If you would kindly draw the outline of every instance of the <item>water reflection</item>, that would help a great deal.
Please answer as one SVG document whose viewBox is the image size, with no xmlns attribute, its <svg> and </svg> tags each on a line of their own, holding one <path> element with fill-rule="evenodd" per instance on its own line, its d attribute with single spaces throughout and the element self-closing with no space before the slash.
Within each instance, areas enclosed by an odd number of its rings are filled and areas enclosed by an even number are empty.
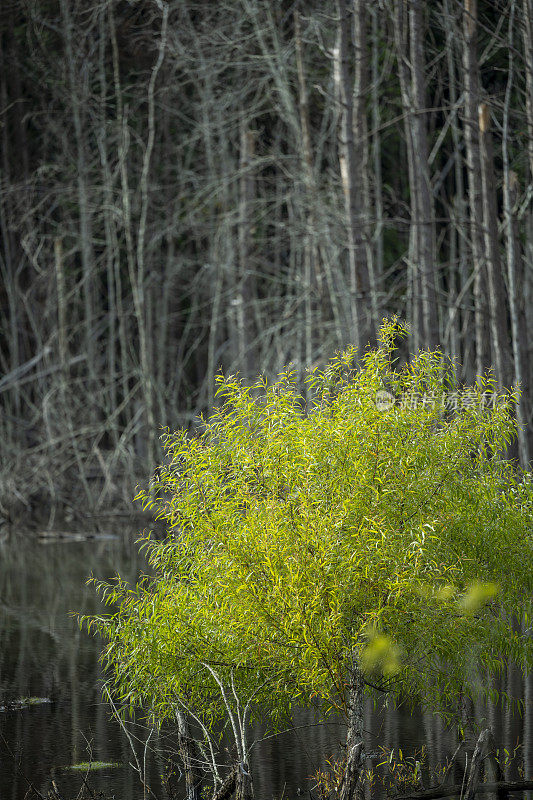
<svg viewBox="0 0 533 800">
<path fill-rule="evenodd" d="M 79 630 L 76 621 L 68 612 L 83 610 L 93 614 L 98 607 L 93 588 L 84 585 L 90 572 L 103 577 L 111 577 L 117 569 L 130 580 L 135 581 L 143 564 L 131 537 L 109 540 L 41 542 L 27 536 L 14 536 L 0 545 L 0 687 L 2 701 L 34 696 L 51 698 L 52 703 L 0 714 L 0 732 L 17 758 L 19 770 L 9 756 L 6 744 L 1 743 L 0 798 L 23 798 L 28 788 L 24 775 L 45 795 L 48 790 L 53 776 L 66 795 L 71 791 L 75 794 L 80 784 L 80 776 L 62 772 L 61 768 L 87 759 L 87 743 L 92 742 L 94 758 L 109 762 L 127 763 L 130 757 L 113 721 L 109 720 L 108 710 L 101 700 L 97 684 L 101 674 L 98 659 L 98 644 Z M 117 791 L 118 797 L 142 797 L 128 768 L 91 776 L 91 783 L 96 789 Z"/>
<path fill-rule="evenodd" d="M 47 697 L 53 702 L 0 713 L 0 782 L 0 799 L 23 800 L 28 789 L 27 777 L 45 797 L 55 779 L 63 797 L 75 797 L 81 784 L 80 775 L 61 769 L 88 759 L 88 744 L 94 759 L 124 765 L 90 774 L 92 790 L 131 800 L 143 797 L 142 786 L 128 763 L 132 760 L 129 746 L 101 699 L 98 684 L 102 672 L 98 661 L 99 643 L 80 631 L 70 611 L 96 612 L 99 607 L 93 588 L 84 584 L 91 571 L 100 578 L 109 578 L 117 571 L 130 582 L 135 582 L 145 564 L 129 532 L 110 539 L 82 541 L 57 540 L 41 541 L 26 535 L 14 535 L 0 544 L 0 705 L 25 697 Z M 320 727 L 311 713 L 295 714 L 296 731 L 260 742 L 253 752 L 255 789 L 258 800 L 295 797 L 299 787 L 307 793 L 309 776 L 334 752 L 345 734 L 342 725 L 334 723 Z M 369 702 L 365 711 L 369 751 L 377 751 L 380 746 L 402 747 L 406 752 L 427 744 L 429 766 L 434 768 L 455 750 L 455 738 L 438 717 L 429 713 L 412 716 L 389 712 L 377 714 Z M 499 744 L 512 751 L 518 740 L 523 743 L 526 776 L 533 773 L 533 687 L 531 678 L 525 681 L 513 669 L 505 679 L 508 691 L 525 697 L 526 709 L 522 718 L 494 706 L 475 709 L 479 719 L 486 718 L 492 725 Z M 164 763 L 153 757 L 148 762 L 148 781 L 160 799 L 169 796 L 159 778 Z M 259 740 L 265 731 L 258 725 L 254 734 Z M 517 777 L 515 772 L 509 771 L 507 778 Z M 10 749 L 16 757 L 16 764 L 9 754 Z"/>
</svg>

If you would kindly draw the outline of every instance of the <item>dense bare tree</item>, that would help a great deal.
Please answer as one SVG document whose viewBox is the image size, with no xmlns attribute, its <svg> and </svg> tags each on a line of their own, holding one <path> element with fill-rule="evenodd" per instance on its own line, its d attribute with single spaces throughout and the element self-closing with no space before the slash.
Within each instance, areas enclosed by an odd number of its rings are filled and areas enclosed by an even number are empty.
<svg viewBox="0 0 533 800">
<path fill-rule="evenodd" d="M 426 2 L 422 0 L 346 0 L 301 4 L 230 0 L 214 4 L 184 0 L 100 0 L 89 9 L 77 0 L 30 3 L 14 0 L 0 10 L 0 281 L 1 514 L 7 517 L 46 508 L 48 516 L 92 513 L 125 503 L 157 458 L 159 426 L 190 425 L 216 403 L 214 377 L 219 369 L 245 375 L 270 374 L 290 363 L 302 379 L 306 369 L 352 341 L 361 350 L 375 335 L 381 316 L 396 313 L 411 320 L 416 347 L 440 345 L 462 364 L 457 374 L 466 381 L 493 365 L 500 385 L 519 380 L 523 388 L 521 462 L 527 464 L 531 453 L 533 282 L 532 186 L 533 166 L 533 0 L 477 0 Z M 508 34 L 512 13 L 516 24 L 512 43 Z"/>
</svg>

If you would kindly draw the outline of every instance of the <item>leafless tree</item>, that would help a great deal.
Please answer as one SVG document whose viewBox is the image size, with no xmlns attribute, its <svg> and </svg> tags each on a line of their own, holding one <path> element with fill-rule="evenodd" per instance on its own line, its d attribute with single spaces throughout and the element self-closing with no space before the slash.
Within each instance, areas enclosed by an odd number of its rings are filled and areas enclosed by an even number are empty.
<svg viewBox="0 0 533 800">
<path fill-rule="evenodd" d="M 458 363 L 458 376 L 467 382 L 492 366 L 500 384 L 521 383 L 521 462 L 528 465 L 531 451 L 533 284 L 533 8 L 531 0 L 440 0 L 432 4 L 418 0 L 332 0 L 302 4 L 233 0 L 212 4 L 194 0 L 99 1 L 88 8 L 77 0 L 60 0 L 59 5 L 12 0 L 0 10 L 0 346 L 1 450 L 0 513 L 5 517 L 45 515 L 44 521 L 129 510 L 135 483 L 146 480 L 157 459 L 160 427 L 194 426 L 198 413 L 209 413 L 215 404 L 215 373 L 272 374 L 289 364 L 300 377 L 336 349 L 373 341 L 382 316 L 396 313 L 411 321 L 413 349 L 439 346 Z"/>
</svg>

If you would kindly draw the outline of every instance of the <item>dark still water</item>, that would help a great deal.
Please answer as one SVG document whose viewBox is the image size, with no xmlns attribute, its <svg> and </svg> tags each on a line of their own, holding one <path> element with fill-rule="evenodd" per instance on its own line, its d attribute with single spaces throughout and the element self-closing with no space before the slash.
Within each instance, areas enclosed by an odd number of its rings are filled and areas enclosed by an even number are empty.
<svg viewBox="0 0 533 800">
<path fill-rule="evenodd" d="M 23 800 L 31 782 L 45 797 L 55 781 L 62 798 L 75 798 L 83 781 L 78 773 L 67 768 L 90 759 L 119 765 L 91 773 L 89 783 L 94 793 L 102 792 L 119 800 L 143 799 L 143 789 L 134 771 L 128 766 L 132 756 L 128 742 L 101 699 L 99 684 L 102 676 L 98 660 L 99 642 L 80 630 L 70 612 L 94 613 L 99 607 L 93 588 L 84 583 L 91 572 L 100 578 L 110 578 L 116 571 L 133 584 L 145 566 L 134 542 L 135 533 L 121 534 L 93 540 L 53 540 L 20 533 L 4 537 L 0 544 L 0 800 Z M 296 797 L 299 787 L 306 792 L 313 784 L 307 779 L 336 751 L 345 733 L 341 723 L 315 727 L 312 715 L 302 713 L 295 717 L 296 731 L 263 741 L 254 750 L 255 795 L 260 800 Z M 367 705 L 368 751 L 377 751 L 381 744 L 410 752 L 426 742 L 430 767 L 444 761 L 455 749 L 455 737 L 436 716 L 426 713 L 413 717 L 392 712 L 378 713 Z M 523 719 L 494 708 L 478 711 L 478 715 L 488 717 L 499 743 L 511 750 L 521 742 L 527 777 L 533 773 L 533 745 L 532 682 L 512 673 L 507 679 L 514 693 L 524 694 L 528 703 Z M 169 796 L 160 778 L 164 763 L 155 755 L 147 756 L 148 782 L 160 800 Z M 20 708 L 20 698 L 43 698 L 48 702 L 35 702 Z M 169 744 L 152 738 L 151 742 L 164 748 Z"/>
</svg>

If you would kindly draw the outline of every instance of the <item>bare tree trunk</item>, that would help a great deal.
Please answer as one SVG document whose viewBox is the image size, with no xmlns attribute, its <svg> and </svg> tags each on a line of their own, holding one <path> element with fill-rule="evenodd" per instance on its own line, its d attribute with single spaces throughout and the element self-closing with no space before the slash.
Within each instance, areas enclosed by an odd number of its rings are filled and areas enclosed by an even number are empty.
<svg viewBox="0 0 533 800">
<path fill-rule="evenodd" d="M 356 796 L 359 779 L 362 767 L 362 742 L 359 742 L 352 746 L 347 753 L 345 767 L 337 793 L 340 800 L 352 800 Z"/>
<path fill-rule="evenodd" d="M 96 375 L 95 359 L 94 302 L 95 265 L 92 238 L 92 216 L 89 200 L 89 188 L 86 152 L 85 127 L 82 120 L 82 102 L 79 96 L 79 79 L 76 75 L 72 23 L 68 0 L 60 0 L 66 60 L 67 76 L 76 144 L 78 200 L 81 256 L 83 275 L 84 320 L 85 342 L 89 375 L 94 382 Z"/>
<path fill-rule="evenodd" d="M 317 194 L 313 170 L 311 135 L 307 89 L 304 67 L 300 20 L 299 13 L 294 11 L 296 56 L 298 73 L 300 122 L 302 133 L 302 167 L 305 178 L 305 187 L 307 211 L 307 218 L 304 251 L 304 290 L 305 296 L 304 331 L 304 365 L 309 368 L 313 359 L 313 297 L 318 271 L 318 255 L 316 237 L 316 224 Z"/>
<path fill-rule="evenodd" d="M 195 765 L 198 763 L 199 755 L 196 751 L 194 739 L 191 736 L 190 729 L 186 715 L 183 711 L 177 711 L 178 735 L 178 740 L 180 755 L 182 761 L 186 792 L 186 800 L 200 800 L 201 796 L 201 784 L 202 778 L 201 774 Z"/>
<path fill-rule="evenodd" d="M 502 278 L 502 268 L 499 250 L 498 233 L 498 220 L 494 176 L 492 141 L 490 130 L 490 113 L 487 104 L 480 104 L 479 109 L 479 124 L 482 188 L 485 250 L 487 258 L 487 267 L 489 294 L 491 340 L 496 380 L 500 388 L 510 385 L 512 370 L 512 366 L 507 323 L 505 289 Z"/>
<path fill-rule="evenodd" d="M 100 87 L 100 129 L 98 133 L 98 142 L 102 172 L 102 181 L 104 204 L 104 221 L 106 268 L 108 333 L 107 334 L 107 349 L 108 387 L 110 403 L 108 411 L 109 417 L 113 419 L 111 427 L 117 441 L 117 421 L 114 413 L 118 405 L 117 396 L 117 356 L 116 352 L 117 340 L 117 305 L 115 279 L 115 261 L 118 257 L 118 246 L 115 222 L 112 211 L 113 207 L 113 185 L 109 165 L 106 124 L 107 120 L 107 85 L 105 60 L 106 38 L 106 9 L 104 5 L 99 12 L 99 53 L 98 72 Z"/>
<path fill-rule="evenodd" d="M 371 237 L 370 162 L 370 142 L 366 109 L 369 78 L 368 40 L 367 29 L 367 0 L 353 0 L 355 81 L 354 92 L 354 134 L 356 179 L 360 194 L 360 210 L 362 235 L 366 258 L 366 269 L 368 273 L 372 319 L 371 324 L 373 331 L 377 330 L 380 320 L 376 284 L 375 267 L 373 261 L 373 252 Z"/>
<path fill-rule="evenodd" d="M 472 759 L 469 776 L 464 796 L 465 800 L 474 800 L 477 788 L 481 778 L 481 773 L 483 762 L 488 750 L 490 735 L 490 729 L 486 729 L 481 733 L 477 742 Z"/>
<path fill-rule="evenodd" d="M 239 356 L 240 367 L 244 375 L 249 377 L 256 368 L 255 359 L 256 349 L 253 344 L 254 340 L 253 311 L 253 237 L 254 233 L 253 216 L 253 203 L 255 196 L 255 178 L 253 172 L 253 164 L 255 148 L 255 136 L 243 112 L 240 125 L 240 192 L 238 237 L 239 243 L 239 282 L 237 314 L 238 318 Z"/>
<path fill-rule="evenodd" d="M 374 340 L 374 333 L 372 316 L 369 267 L 364 239 L 364 222 L 362 212 L 362 188 L 357 181 L 357 154 L 354 138 L 354 107 L 349 65 L 350 61 L 349 46 L 351 39 L 351 16 L 347 0 L 337 0 L 338 26 L 338 48 L 335 74 L 339 99 L 341 106 L 339 132 L 339 158 L 342 183 L 344 191 L 346 222 L 348 238 L 349 280 L 351 299 L 351 334 L 354 345 L 360 353 L 369 341 Z"/>
<path fill-rule="evenodd" d="M 527 129 L 528 134 L 527 139 L 530 175 L 533 179 L 533 0 L 523 0 L 522 8 L 523 12 L 522 26 L 525 63 L 526 91 Z"/>
<path fill-rule="evenodd" d="M 533 376 L 531 372 L 533 365 L 533 355 L 530 342 L 531 338 L 530 333 L 533 329 L 533 211 L 530 200 L 530 206 L 526 216 L 526 246 L 523 270 L 523 292 L 519 292 L 524 302 L 524 316 L 523 327 L 526 332 L 526 344 L 524 353 L 528 367 L 527 379 L 531 392 L 527 417 L 527 421 L 529 432 L 529 455 L 533 454 L 533 420 L 531 416 L 533 405 Z M 529 168 L 529 182 L 533 187 L 533 0 L 523 0 L 523 40 L 525 61 L 526 93 L 527 136 Z"/>
<path fill-rule="evenodd" d="M 108 19 L 111 44 L 114 88 L 117 111 L 116 118 L 116 135 L 119 143 L 118 148 L 122 189 L 123 194 L 127 187 L 127 171 L 124 135 L 124 114 L 119 66 L 119 56 L 113 7 L 111 2 L 108 6 Z M 120 257 L 120 250 L 116 228 L 112 228 L 116 239 L 116 255 L 114 261 L 114 278 L 116 289 L 115 297 L 117 310 L 118 328 L 118 336 L 120 347 L 120 372 L 123 400 L 128 396 L 128 357 L 126 322 L 126 315 L 124 311 L 122 293 L 122 281 Z M 131 240 L 131 222 L 129 212 L 129 203 L 125 203 L 124 193 L 122 206 L 124 216 L 123 223 L 126 233 L 128 265 L 133 256 L 133 246 Z M 105 180 L 105 185 L 109 187 L 110 175 Z"/>
<path fill-rule="evenodd" d="M 475 330 L 476 352 L 476 373 L 481 376 L 491 364 L 488 328 L 489 315 L 487 299 L 487 280 L 483 233 L 483 215 L 480 153 L 479 148 L 478 108 L 479 102 L 479 69 L 477 49 L 477 0 L 464 0 L 463 25 L 464 44 L 463 51 L 463 70 L 465 99 L 464 118 L 470 223 L 471 250 L 474 274 Z"/>
<path fill-rule="evenodd" d="M 156 431 L 154 411 L 154 391 L 153 382 L 154 372 L 150 352 L 150 342 L 148 337 L 147 310 L 145 295 L 146 268 L 145 263 L 145 244 L 149 197 L 149 185 L 148 181 L 155 138 L 155 84 L 164 59 L 166 46 L 169 8 L 167 4 L 158 3 L 162 13 L 161 27 L 157 58 L 150 74 L 147 94 L 148 112 L 147 117 L 148 133 L 145 148 L 140 179 L 140 212 L 137 236 L 137 275 L 132 284 L 133 295 L 137 313 L 139 338 L 140 364 L 146 416 L 146 433 L 148 457 L 148 471 L 152 472 L 155 461 Z"/>
<path fill-rule="evenodd" d="M 436 287 L 434 208 L 429 169 L 426 102 L 426 93 L 424 69 L 424 0 L 410 0 L 409 17 L 410 25 L 411 69 L 413 117 L 411 121 L 413 128 L 413 143 L 416 156 L 414 163 L 414 176 L 417 186 L 417 216 L 415 222 L 419 230 L 424 345 L 431 348 L 437 347 L 440 341 Z"/>
<path fill-rule="evenodd" d="M 525 213 L 525 228 L 526 230 L 524 252 L 524 261 L 522 270 L 523 276 L 523 306 L 524 322 L 525 328 L 528 333 L 528 344 L 527 351 L 528 361 L 531 369 L 533 366 L 533 347 L 529 333 L 533 330 L 533 208 L 530 207 Z M 530 380 L 533 380 L 533 375 L 530 375 Z"/>
<path fill-rule="evenodd" d="M 372 23 L 372 41 L 371 80 L 372 90 L 371 94 L 372 118 L 372 145 L 374 189 L 374 204 L 376 223 L 376 228 L 374 236 L 375 246 L 374 271 L 378 308 L 380 295 L 383 290 L 381 284 L 384 268 L 384 252 L 383 229 L 384 214 L 383 207 L 383 188 L 381 154 L 380 113 L 379 82 L 379 8 L 373 3 L 371 7 Z"/>
<path fill-rule="evenodd" d="M 218 789 L 214 793 L 211 800 L 228 800 L 233 794 L 235 790 L 238 772 L 237 771 L 238 768 L 234 768 L 225 779 Z"/>
<path fill-rule="evenodd" d="M 61 408 L 62 423 L 66 425 L 70 438 L 72 449 L 78 470 L 78 474 L 84 489 L 88 510 L 92 510 L 94 506 L 94 499 L 86 476 L 83 458 L 79 448 L 76 431 L 74 427 L 73 419 L 68 391 L 68 346 L 66 296 L 62 241 L 59 236 L 54 241 L 54 260 L 56 283 L 58 342 L 58 352 L 60 365 L 59 393 Z"/>
<path fill-rule="evenodd" d="M 447 313 L 448 319 L 446 328 L 448 335 L 445 339 L 445 345 L 448 345 L 449 353 L 454 363 L 457 364 L 460 355 L 459 318 L 458 301 L 457 278 L 457 264 L 458 238 L 457 227 L 454 209 L 449 235 L 450 239 L 449 252 L 448 277 L 447 308 Z"/>
<path fill-rule="evenodd" d="M 346 763 L 338 791 L 340 800 L 352 800 L 356 795 L 357 787 L 365 759 L 363 731 L 364 717 L 364 682 L 359 668 L 354 664 L 351 671 L 347 705 L 348 715 L 348 726 L 346 744 Z"/>
<path fill-rule="evenodd" d="M 17 295 L 17 281 L 14 260 L 13 235 L 9 229 L 10 209 L 11 203 L 7 188 L 11 185 L 10 166 L 11 149 L 8 133 L 7 120 L 2 126 L 2 162 L 0 166 L 0 185 L 3 189 L 0 201 L 0 232 L 1 236 L 0 273 L 4 285 L 9 312 L 9 332 L 8 336 L 9 364 L 4 367 L 5 371 L 17 369 L 21 361 L 20 346 L 20 310 Z M 7 60 L 3 45 L 2 37 L 0 34 L 0 102 L 4 114 L 9 106 L 7 79 Z M 18 416 L 21 409 L 21 399 L 18 391 L 13 398 L 13 409 Z M 14 25 L 11 20 L 10 29 Z"/>
<path fill-rule="evenodd" d="M 524 714 L 523 725 L 523 759 L 525 775 L 530 776 L 533 774 L 533 715 L 529 714 Z M 533 672 L 529 671 L 524 678 L 524 708 L 531 708 L 533 703 Z M 525 620 L 521 623 L 525 626 Z"/>
<path fill-rule="evenodd" d="M 393 20 L 398 71 L 404 116 L 404 126 L 407 155 L 410 193 L 410 220 L 409 247 L 407 264 L 408 268 L 408 291 L 409 319 L 413 334 L 413 352 L 415 353 L 422 347 L 424 339 L 422 300 L 422 287 L 420 257 L 420 231 L 417 223 L 420 200 L 417 195 L 418 185 L 415 175 L 416 150 L 411 122 L 413 111 L 409 71 L 410 67 L 408 29 L 408 9 L 405 0 L 395 0 Z"/>
<path fill-rule="evenodd" d="M 118 71 L 118 61 L 114 60 L 115 86 L 117 97 L 117 115 L 121 130 L 119 153 L 122 209 L 127 262 L 139 342 L 139 368 L 145 418 L 144 439 L 147 449 L 147 468 L 150 473 L 155 462 L 155 448 L 156 432 L 154 412 L 153 371 L 149 355 L 145 292 L 146 269 L 145 264 L 145 240 L 149 200 L 148 195 L 148 181 L 155 136 L 155 83 L 164 59 L 167 37 L 168 7 L 166 3 L 162 8 L 162 20 L 157 59 L 151 71 L 147 93 L 148 115 L 147 121 L 148 133 L 144 153 L 140 178 L 140 210 L 137 232 L 136 249 L 134 245 L 130 190 L 129 185 L 127 158 L 129 146 L 129 134 L 126 113 L 122 103 Z M 116 37 L 113 18 L 110 13 L 112 43 L 115 51 Z"/>
<path fill-rule="evenodd" d="M 449 97 L 452 117 L 451 128 L 454 151 L 454 164 L 455 196 L 452 202 L 452 219 L 451 234 L 454 238 L 457 264 L 455 271 L 458 279 L 456 296 L 452 310 L 451 327 L 455 329 L 450 334 L 454 342 L 454 350 L 459 359 L 462 350 L 463 379 L 469 382 L 474 378 L 475 366 L 471 346 L 474 335 L 472 315 L 472 293 L 469 287 L 469 275 L 467 249 L 466 210 L 463 171 L 463 161 L 461 148 L 462 142 L 457 119 L 457 110 L 458 99 L 455 50 L 455 43 L 457 38 L 456 19 L 450 8 L 449 0 L 444 0 L 444 21 L 446 32 L 446 42 L 449 82 Z"/>
<path fill-rule="evenodd" d="M 511 7 L 509 21 L 509 70 L 504 105 L 502 144 L 503 170 L 503 196 L 504 218 L 507 249 L 507 267 L 514 367 L 514 380 L 521 393 L 516 409 L 518 432 L 518 443 L 520 463 L 523 469 L 528 469 L 530 457 L 527 425 L 530 400 L 530 392 L 529 371 L 527 361 L 527 331 L 524 324 L 525 320 L 520 313 L 520 305 L 518 280 L 521 269 L 521 256 L 515 211 L 519 193 L 518 188 L 518 176 L 509 169 L 509 120 L 511 93 L 514 79 L 513 30 L 515 15 L 515 0 L 511 0 Z"/>
<path fill-rule="evenodd" d="M 254 795 L 253 790 L 252 776 L 249 771 L 249 765 L 246 763 L 239 763 L 236 782 L 236 800 L 252 800 Z"/>
<path fill-rule="evenodd" d="M 58 348 L 59 362 L 61 370 L 61 378 L 66 383 L 67 373 L 66 375 L 68 356 L 68 343 L 66 313 L 66 295 L 63 264 L 62 240 L 58 236 L 54 241 L 54 257 L 56 277 L 58 328 Z"/>
<path fill-rule="evenodd" d="M 199 64 L 199 82 L 201 134 L 205 157 L 205 177 L 219 187 L 218 191 L 210 193 L 210 199 L 206 209 L 211 226 L 207 253 L 209 274 L 205 301 L 210 307 L 207 343 L 207 362 L 204 379 L 207 410 L 211 411 L 214 405 L 215 391 L 215 373 L 220 364 L 216 359 L 222 340 L 223 323 L 225 318 L 229 354 L 225 366 L 246 374 L 246 362 L 247 356 L 243 343 L 245 323 L 242 293 L 242 252 L 238 249 L 241 243 L 246 247 L 246 238 L 239 243 L 242 205 L 239 193 L 244 179 L 242 174 L 237 186 L 227 180 L 227 176 L 237 171 L 225 127 L 225 106 L 215 95 L 216 75 L 211 68 L 205 46 L 198 32 L 187 3 L 183 1 L 180 6 L 194 45 L 194 52 Z M 236 226 L 233 211 L 236 207 L 239 215 Z M 227 296 L 224 310 L 223 297 L 225 291 Z M 240 119 L 242 127 L 242 113 Z"/>
</svg>

